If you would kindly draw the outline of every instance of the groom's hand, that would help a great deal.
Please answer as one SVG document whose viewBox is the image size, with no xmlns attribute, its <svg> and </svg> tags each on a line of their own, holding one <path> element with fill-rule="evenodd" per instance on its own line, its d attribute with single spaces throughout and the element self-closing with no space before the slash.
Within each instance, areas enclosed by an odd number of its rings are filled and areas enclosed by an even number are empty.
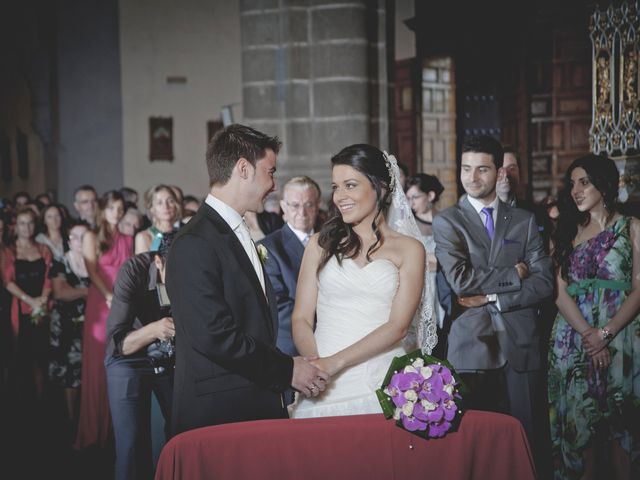
<svg viewBox="0 0 640 480">
<path fill-rule="evenodd" d="M 307 397 L 317 396 L 320 392 L 325 390 L 326 385 L 330 378 L 328 374 L 310 363 L 302 357 L 298 356 L 293 358 L 294 362 L 293 375 L 291 384 L 293 388 L 301 392 Z"/>
</svg>

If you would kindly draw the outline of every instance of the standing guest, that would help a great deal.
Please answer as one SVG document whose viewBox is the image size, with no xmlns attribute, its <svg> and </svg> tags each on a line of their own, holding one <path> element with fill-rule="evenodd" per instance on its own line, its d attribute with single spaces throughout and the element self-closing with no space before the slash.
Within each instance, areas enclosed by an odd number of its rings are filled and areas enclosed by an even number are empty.
<svg viewBox="0 0 640 480">
<path fill-rule="evenodd" d="M 96 219 L 98 204 L 96 191 L 92 185 L 83 185 L 75 189 L 74 196 L 74 207 L 78 215 L 79 219 L 84 221 L 92 228 L 96 228 Z"/>
<path fill-rule="evenodd" d="M 157 185 L 150 189 L 147 196 L 148 202 L 146 206 L 152 225 L 147 229 L 138 233 L 135 237 L 135 253 L 137 254 L 150 251 L 152 249 L 157 250 L 157 243 L 161 240 L 163 235 L 174 232 L 175 228 L 175 223 L 180 219 L 180 210 L 178 201 L 172 188 L 166 185 Z"/>
<path fill-rule="evenodd" d="M 429 272 L 428 281 L 428 301 L 432 304 L 438 330 L 438 345 L 434 352 L 434 356 L 446 355 L 446 338 L 444 321 L 445 317 L 445 311 L 438 297 L 443 296 L 450 300 L 450 288 L 441 273 L 438 275 L 438 264 L 435 254 L 435 243 L 432 224 L 434 216 L 438 213 L 436 205 L 444 188 L 436 176 L 420 173 L 406 179 L 406 195 L 422 235 L 427 257 L 427 267 Z M 442 294 L 438 295 L 440 290 Z"/>
<path fill-rule="evenodd" d="M 536 319 L 538 304 L 552 294 L 553 284 L 550 259 L 545 252 L 532 214 L 501 202 L 496 194 L 496 183 L 503 159 L 502 145 L 489 135 L 468 137 L 463 143 L 460 179 L 466 193 L 457 204 L 443 211 L 434 218 L 433 227 L 436 243 L 436 256 L 462 310 L 454 313 L 448 339 L 448 359 L 470 386 L 469 408 L 501 411 L 520 419 L 532 444 L 538 426 L 533 414 L 537 406 L 537 387 L 540 364 L 540 343 Z"/>
<path fill-rule="evenodd" d="M 249 127 L 233 124 L 219 131 L 209 143 L 206 159 L 211 188 L 204 204 L 174 240 L 167 263 L 167 283 L 176 329 L 176 356 L 175 385 L 172 406 L 172 434 L 204 426 L 250 420 L 288 417 L 282 394 L 290 386 L 314 395 L 324 388 L 327 375 L 300 356 L 292 358 L 276 349 L 277 323 L 277 308 L 275 294 L 242 217 L 248 210 L 262 212 L 264 199 L 275 187 L 276 156 L 280 146 L 277 138 L 268 136 Z"/>
<path fill-rule="evenodd" d="M 47 206 L 53 203 L 51 198 L 48 193 L 40 193 L 35 199 L 35 201 L 46 207 Z"/>
<path fill-rule="evenodd" d="M 175 330 L 167 295 L 164 287 L 166 258 L 175 233 L 171 232 L 164 235 L 158 245 L 157 250 L 136 255 L 128 260 L 122 267 L 115 282 L 113 303 L 107 322 L 107 353 L 105 362 L 106 368 L 110 408 L 113 422 L 116 450 L 115 478 L 119 480 L 129 479 L 152 478 L 153 474 L 151 447 L 151 393 L 155 392 L 165 420 L 165 434 L 169 434 L 171 401 L 173 382 L 173 340 Z"/>
<path fill-rule="evenodd" d="M 8 378 L 11 353 L 13 349 L 12 344 L 11 311 L 12 296 L 7 290 L 3 279 L 3 275 L 0 273 L 0 391 L 4 391 L 4 387 L 8 385 Z M 9 244 L 9 229 L 4 212 L 0 212 L 0 272 L 3 271 L 4 259 L 4 250 Z"/>
<path fill-rule="evenodd" d="M 133 204 L 137 206 L 138 198 L 138 192 L 134 189 L 127 187 L 121 187 L 120 192 L 124 199 L 126 205 L 127 204 Z"/>
<path fill-rule="evenodd" d="M 106 322 L 113 296 L 113 283 L 120 267 L 132 253 L 133 238 L 119 233 L 118 224 L 124 213 L 124 200 L 118 191 L 108 191 L 100 200 L 97 218 L 97 230 L 86 232 L 83 239 L 82 249 L 87 271 L 91 281 L 86 303 L 83 336 L 81 390 L 78 431 L 74 448 L 81 449 L 92 445 L 105 446 L 109 432 L 110 422 L 104 364 L 106 337 Z"/>
<path fill-rule="evenodd" d="M 17 212 L 21 207 L 27 206 L 26 205 L 32 201 L 30 196 L 27 192 L 23 191 L 22 191 L 15 193 L 13 196 L 13 202 L 14 208 Z"/>
<path fill-rule="evenodd" d="M 557 229 L 554 239 L 554 258 L 557 268 L 557 304 L 559 311 L 552 332 L 549 356 L 549 400 L 552 444 L 556 478 L 595 478 L 598 470 L 611 472 L 619 479 L 640 478 L 640 437 L 638 433 L 640 395 L 640 221 L 636 218 L 620 215 L 617 206 L 619 174 L 614 162 L 606 157 L 589 155 L 574 161 L 566 172 Z M 611 460 L 613 468 L 596 468 L 603 456 Z"/>
<path fill-rule="evenodd" d="M 63 220 L 63 214 L 60 208 L 57 204 L 50 204 L 43 209 L 40 216 L 40 226 L 42 230 L 35 238 L 37 242 L 47 246 L 51 251 L 55 260 L 60 262 L 64 260 L 64 256 L 65 252 L 69 247 L 66 235 L 66 226 Z"/>
<path fill-rule="evenodd" d="M 125 213 L 123 217 L 118 226 L 119 229 L 122 234 L 134 237 L 140 230 L 142 225 L 142 215 L 137 208 L 134 203 L 125 203 Z"/>
<path fill-rule="evenodd" d="M 502 169 L 498 173 L 498 177 L 496 185 L 496 192 L 501 202 L 508 204 L 513 207 L 526 208 L 523 206 L 525 202 L 517 196 L 520 183 L 520 172 L 519 157 L 515 149 L 510 146 L 505 146 L 504 149 Z"/>
<path fill-rule="evenodd" d="M 278 335 L 276 345 L 283 352 L 294 357 L 298 354 L 293 342 L 291 326 L 291 315 L 293 311 L 296 292 L 297 281 L 304 250 L 313 232 L 319 210 L 320 194 L 320 189 L 317 183 L 309 177 L 301 176 L 292 178 L 283 187 L 282 199 L 280 203 L 284 214 L 285 225 L 280 229 L 266 236 L 260 243 L 266 247 L 268 253 L 264 266 L 276 294 L 278 310 Z"/>
<path fill-rule="evenodd" d="M 54 261 L 50 274 L 53 296 L 55 303 L 52 310 L 51 321 L 49 375 L 52 384 L 63 389 L 68 421 L 73 427 L 76 423 L 77 401 L 81 378 L 82 342 L 82 331 L 84 319 L 85 305 L 89 284 L 89 277 L 82 252 L 82 244 L 83 238 L 88 229 L 87 223 L 77 221 L 71 225 L 69 233 L 69 249 L 64 255 L 61 261 Z"/>
<path fill-rule="evenodd" d="M 183 212 L 187 215 L 194 216 L 197 211 L 200 207 L 201 203 L 202 202 L 192 195 L 186 195 L 183 200 L 182 207 Z"/>
<path fill-rule="evenodd" d="M 16 213 L 15 240 L 9 247 L 4 249 L 3 262 L 3 282 L 7 289 L 13 296 L 11 319 L 15 349 L 12 363 L 17 379 L 23 381 L 20 387 L 21 393 L 28 394 L 33 390 L 37 399 L 41 398 L 44 391 L 48 359 L 49 330 L 47 310 L 51 286 L 48 275 L 52 260 L 52 254 L 47 247 L 35 242 L 36 215 L 30 208 L 22 207 Z"/>
</svg>

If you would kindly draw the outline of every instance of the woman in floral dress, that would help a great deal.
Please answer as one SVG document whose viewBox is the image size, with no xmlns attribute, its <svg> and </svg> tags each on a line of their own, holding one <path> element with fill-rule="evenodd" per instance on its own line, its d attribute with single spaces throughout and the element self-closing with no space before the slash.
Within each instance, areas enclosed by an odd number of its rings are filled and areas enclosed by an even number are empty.
<svg viewBox="0 0 640 480">
<path fill-rule="evenodd" d="M 640 461 L 640 314 L 640 220 L 620 215 L 616 209 L 619 175 L 613 160 L 591 154 L 573 162 L 566 173 L 564 197 L 554 243 L 554 257 L 558 270 L 557 280 L 558 290 L 557 304 L 559 311 L 552 333 L 549 357 L 549 399 L 555 478 L 596 478 L 597 472 L 607 472 L 607 478 L 638 478 Z"/>
</svg>

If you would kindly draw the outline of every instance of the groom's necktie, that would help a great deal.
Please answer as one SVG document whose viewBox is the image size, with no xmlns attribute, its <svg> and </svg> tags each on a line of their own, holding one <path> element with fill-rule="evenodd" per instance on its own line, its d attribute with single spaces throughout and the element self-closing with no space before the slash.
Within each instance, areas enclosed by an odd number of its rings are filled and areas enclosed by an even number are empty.
<svg viewBox="0 0 640 480">
<path fill-rule="evenodd" d="M 302 245 L 306 247 L 309 241 L 310 237 L 310 236 L 308 233 L 302 240 Z"/>
<path fill-rule="evenodd" d="M 492 240 L 494 235 L 494 226 L 493 213 L 494 207 L 485 207 L 480 211 L 485 214 L 486 219 L 484 225 L 490 240 Z"/>
<path fill-rule="evenodd" d="M 256 247 L 250 235 L 248 227 L 243 220 L 236 229 L 239 238 L 254 268 L 256 274 L 260 282 L 263 292 L 266 294 L 263 268 L 257 253 Z"/>
</svg>

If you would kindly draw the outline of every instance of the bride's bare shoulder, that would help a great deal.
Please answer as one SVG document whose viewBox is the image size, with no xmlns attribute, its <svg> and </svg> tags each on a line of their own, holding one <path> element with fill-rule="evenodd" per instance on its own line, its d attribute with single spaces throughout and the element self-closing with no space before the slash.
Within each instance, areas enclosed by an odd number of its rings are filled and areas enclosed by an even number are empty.
<svg viewBox="0 0 640 480">
<path fill-rule="evenodd" d="M 405 235 L 394 232 L 395 234 L 389 240 L 389 247 L 400 260 L 401 258 L 401 263 L 408 261 L 412 262 L 424 257 L 424 245 L 419 240 Z"/>
</svg>

